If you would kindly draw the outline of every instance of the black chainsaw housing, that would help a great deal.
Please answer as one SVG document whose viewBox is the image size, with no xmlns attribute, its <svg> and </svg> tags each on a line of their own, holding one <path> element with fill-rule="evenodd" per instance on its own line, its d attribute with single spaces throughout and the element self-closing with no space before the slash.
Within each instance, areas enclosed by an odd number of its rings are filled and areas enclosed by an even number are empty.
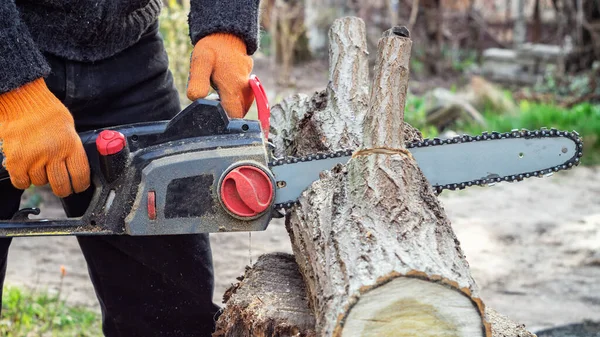
<svg viewBox="0 0 600 337">
<path fill-rule="evenodd" d="M 133 124 L 108 128 L 123 134 L 127 138 L 126 155 L 121 158 L 101 159 L 96 147 L 96 139 L 103 129 L 85 132 L 80 135 L 88 156 L 92 173 L 92 187 L 81 195 L 88 197 L 89 205 L 84 214 L 76 214 L 66 208 L 68 219 L 54 220 L 25 219 L 26 215 L 12 221 L 0 221 L 0 236 L 39 235 L 82 235 L 107 234 L 152 235 L 185 234 L 203 232 L 263 230 L 267 226 L 271 216 L 269 211 L 259 218 L 248 221 L 232 218 L 222 209 L 217 196 L 217 184 L 223 171 L 233 163 L 242 160 L 255 162 L 266 167 L 268 161 L 263 133 L 257 120 L 229 119 L 218 101 L 198 100 L 189 105 L 171 120 L 165 121 Z M 148 191 L 156 194 L 155 207 L 156 219 L 149 218 L 150 207 Z M 0 179 L 7 179 L 8 175 L 3 168 L 0 172 Z"/>
</svg>

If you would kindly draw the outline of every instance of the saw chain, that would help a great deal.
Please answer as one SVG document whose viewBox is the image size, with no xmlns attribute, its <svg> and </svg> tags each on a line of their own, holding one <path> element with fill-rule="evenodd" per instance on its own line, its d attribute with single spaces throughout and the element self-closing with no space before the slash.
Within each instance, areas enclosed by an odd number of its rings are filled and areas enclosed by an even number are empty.
<svg viewBox="0 0 600 337">
<path fill-rule="evenodd" d="M 408 150 L 416 148 L 431 147 L 439 146 L 447 144 L 453 144 L 490 141 L 489 140 L 523 138 L 556 137 L 565 137 L 573 140 L 576 144 L 576 153 L 571 159 L 560 165 L 536 171 L 522 173 L 514 175 L 501 176 L 471 180 L 458 183 L 442 185 L 432 185 L 435 191 L 438 195 L 444 190 L 459 190 L 474 186 L 490 186 L 502 182 L 510 182 L 521 181 L 528 178 L 550 176 L 554 173 L 563 170 L 567 170 L 575 166 L 579 165 L 583 152 L 583 142 L 576 131 L 570 132 L 557 130 L 556 128 L 542 128 L 538 130 L 514 129 L 509 132 L 499 133 L 501 132 L 484 132 L 479 135 L 474 136 L 468 135 L 461 135 L 446 139 L 434 138 L 427 138 L 420 141 L 407 142 L 405 145 Z M 274 167 L 294 163 L 316 161 L 340 157 L 351 157 L 356 149 L 344 149 L 336 151 L 317 153 L 299 157 L 291 156 L 287 156 L 283 158 L 275 158 L 269 162 L 269 167 Z M 287 202 L 274 204 L 274 208 L 278 210 L 289 210 L 300 202 L 297 200 Z M 271 158 L 274 156 L 272 151 Z"/>
</svg>

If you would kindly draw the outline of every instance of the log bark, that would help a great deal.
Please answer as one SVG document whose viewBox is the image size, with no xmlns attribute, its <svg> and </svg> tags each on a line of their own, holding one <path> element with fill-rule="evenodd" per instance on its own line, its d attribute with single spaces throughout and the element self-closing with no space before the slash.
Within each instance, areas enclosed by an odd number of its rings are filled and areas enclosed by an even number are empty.
<svg viewBox="0 0 600 337">
<path fill-rule="evenodd" d="M 362 123 L 368 108 L 369 96 L 369 79 L 368 56 L 365 25 L 362 20 L 354 17 L 346 17 L 335 21 L 332 25 L 329 34 L 329 80 L 326 89 L 309 96 L 305 94 L 297 94 L 287 98 L 272 107 L 270 138 L 275 147 L 275 155 L 279 157 L 288 156 L 302 156 L 319 151 L 338 149 L 358 148 L 362 142 Z M 408 124 L 400 121 L 405 129 L 405 141 L 422 140 L 421 133 Z"/>
<path fill-rule="evenodd" d="M 316 318 L 316 331 L 321 336 L 365 336 L 406 335 L 437 336 L 444 335 L 477 336 L 492 335 L 484 316 L 484 306 L 478 295 L 478 290 L 450 224 L 432 189 L 409 152 L 404 147 L 403 116 L 408 82 L 411 39 L 389 32 L 379 41 L 378 54 L 368 109 L 362 125 L 364 146 L 346 166 L 327 172 L 302 195 L 299 206 L 290 215 L 286 223 L 298 265 L 306 283 L 310 303 Z"/>
<path fill-rule="evenodd" d="M 283 253 L 260 256 L 257 261 L 239 280 L 240 281 L 227 290 L 224 296 L 224 302 L 226 306 L 218 321 L 217 329 L 212 337 L 312 337 L 316 336 L 314 329 L 314 317 L 309 308 L 305 288 L 296 263 L 292 255 Z"/>
<path fill-rule="evenodd" d="M 492 336 L 491 325 L 457 238 L 431 186 L 404 145 L 407 140 L 420 139 L 420 133 L 402 121 L 409 78 L 409 60 L 412 43 L 404 30 L 396 28 L 386 32 L 379 42 L 377 59 L 372 86 L 361 74 L 366 73 L 366 42 L 364 38 L 364 23 L 355 17 L 336 20 L 331 30 L 330 80 L 326 90 L 312 96 L 296 95 L 272 109 L 271 136 L 279 155 L 296 155 L 348 148 L 358 149 L 349 162 L 322 173 L 321 178 L 304 191 L 297 206 L 286 216 L 286 225 L 304 287 L 297 290 L 286 289 L 286 294 L 300 292 L 306 295 L 306 302 L 314 316 L 314 333 L 321 336 Z M 230 300 L 218 324 L 225 331 L 254 330 L 255 318 L 240 320 L 236 317 L 257 311 L 262 314 L 265 310 L 248 304 L 248 300 L 236 302 Z M 258 289 L 249 293 L 260 294 L 266 289 Z M 243 299 L 249 296 L 236 293 L 232 298 L 239 296 Z"/>
<path fill-rule="evenodd" d="M 231 287 L 224 296 L 227 305 L 218 322 L 218 331 L 212 336 L 217 337 L 248 337 L 252 336 L 289 337 L 309 337 L 316 336 L 314 316 L 308 304 L 305 285 L 293 255 L 285 253 L 273 253 L 259 257 L 253 268 L 249 268 L 244 275 L 239 278 L 240 281 Z M 535 335 L 527 331 L 524 325 L 515 323 L 492 309 L 486 307 L 486 316 L 492 327 L 492 337 L 535 337 Z"/>
<path fill-rule="evenodd" d="M 360 126 L 366 112 L 368 101 L 368 82 L 369 78 L 368 63 L 368 56 L 364 22 L 349 19 L 335 21 L 329 33 L 329 81 L 325 90 L 316 93 L 311 97 L 301 94 L 295 95 L 272 107 L 271 128 L 271 137 L 276 149 L 275 156 L 301 156 L 311 153 L 316 150 L 326 150 L 332 148 L 358 148 L 361 132 Z"/>
</svg>

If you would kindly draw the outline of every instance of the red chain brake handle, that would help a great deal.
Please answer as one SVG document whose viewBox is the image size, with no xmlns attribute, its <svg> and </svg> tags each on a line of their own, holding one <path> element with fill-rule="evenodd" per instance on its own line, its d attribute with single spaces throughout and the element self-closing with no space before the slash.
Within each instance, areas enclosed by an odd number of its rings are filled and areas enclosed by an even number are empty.
<svg viewBox="0 0 600 337">
<path fill-rule="evenodd" d="M 250 77 L 249 82 L 255 96 L 258 113 L 258 118 L 261 124 L 261 126 L 265 135 L 265 139 L 268 140 L 268 136 L 270 127 L 270 108 L 266 94 L 264 88 L 261 83 L 259 79 L 256 75 L 252 74 Z"/>
</svg>

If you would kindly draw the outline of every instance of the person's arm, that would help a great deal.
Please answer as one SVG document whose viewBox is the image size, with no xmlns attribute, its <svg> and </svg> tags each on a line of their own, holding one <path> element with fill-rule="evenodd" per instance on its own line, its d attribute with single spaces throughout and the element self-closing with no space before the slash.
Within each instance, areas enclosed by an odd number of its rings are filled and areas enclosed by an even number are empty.
<svg viewBox="0 0 600 337">
<path fill-rule="evenodd" d="M 36 46 L 24 23 L 20 19 L 14 0 L 0 0 L 0 132 L 1 150 L 4 155 L 3 165 L 9 173 L 11 182 L 16 188 L 25 189 L 32 184 L 39 186 L 49 183 L 57 196 L 65 197 L 74 192 L 83 192 L 90 184 L 90 172 L 86 154 L 80 139 L 75 130 L 74 121 L 69 111 L 47 87 L 44 78 L 50 72 L 50 68 L 42 54 Z"/>
<path fill-rule="evenodd" d="M 189 18 L 190 35 L 191 41 L 194 45 L 201 39 L 213 33 L 229 33 L 237 36 L 242 39 L 246 46 L 248 55 L 254 54 L 258 47 L 259 17 L 259 12 L 260 0 L 191 0 L 191 6 Z"/>
<path fill-rule="evenodd" d="M 194 47 L 191 61 L 190 74 L 187 91 L 188 98 L 194 100 L 207 96 L 212 84 L 219 94 L 222 106 L 231 118 L 241 118 L 245 116 L 254 100 L 254 96 L 248 81 L 253 65 L 252 54 L 258 49 L 258 26 L 259 0 L 191 0 L 191 9 L 189 17 L 190 37 Z"/>
<path fill-rule="evenodd" d="M 46 76 L 51 71 L 44 57 L 35 44 L 26 26 L 22 21 L 16 6 L 14 0 L 2 0 L 0 3 L 0 94 L 7 92 L 20 87 L 25 84 Z"/>
</svg>

